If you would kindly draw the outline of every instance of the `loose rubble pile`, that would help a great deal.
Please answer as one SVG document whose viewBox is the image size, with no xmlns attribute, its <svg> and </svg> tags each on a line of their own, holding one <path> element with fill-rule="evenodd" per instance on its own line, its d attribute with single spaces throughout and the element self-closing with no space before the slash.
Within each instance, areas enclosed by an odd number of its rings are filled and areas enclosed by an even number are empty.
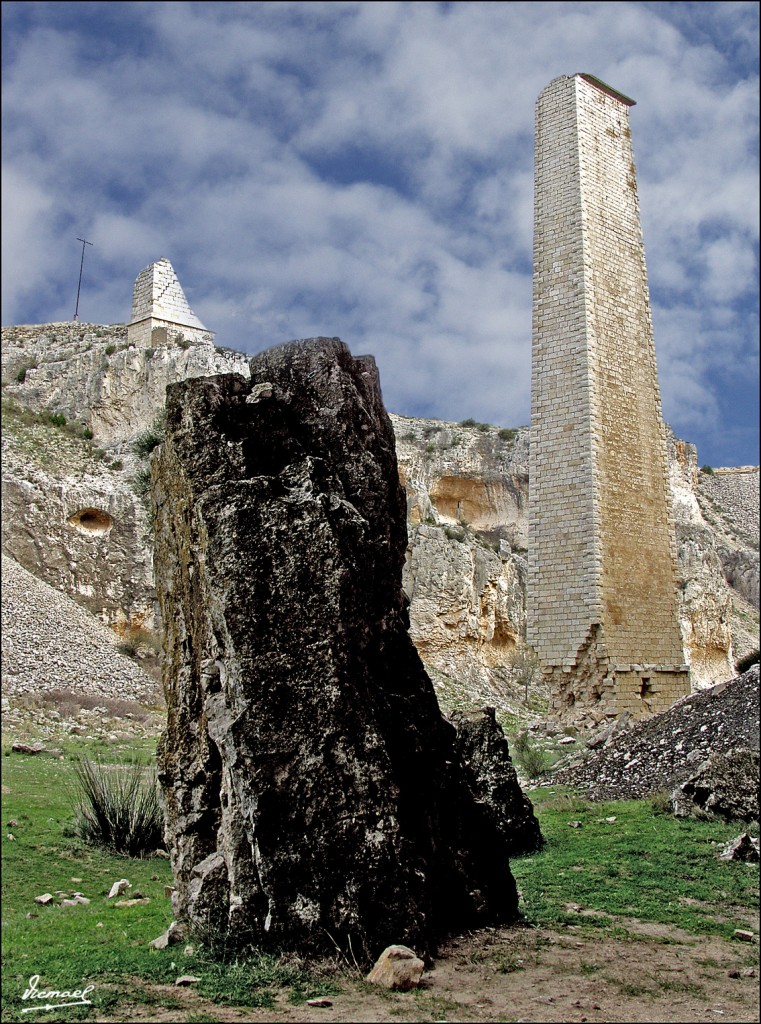
<svg viewBox="0 0 761 1024">
<path fill-rule="evenodd" d="M 559 766 L 553 774 L 553 782 L 576 786 L 586 791 L 592 799 L 639 799 L 661 790 L 670 792 L 690 778 L 711 754 L 726 753 L 739 748 L 759 749 L 759 668 L 757 664 L 741 676 L 683 699 L 666 712 L 639 722 L 628 730 L 612 734 L 604 745 Z"/>
<path fill-rule="evenodd" d="M 4 696 L 38 695 L 47 691 L 64 690 L 124 700 L 156 702 L 157 683 L 131 659 L 119 653 L 117 635 L 69 598 L 30 574 L 9 556 L 3 555 L 2 562 L 2 687 Z"/>
</svg>

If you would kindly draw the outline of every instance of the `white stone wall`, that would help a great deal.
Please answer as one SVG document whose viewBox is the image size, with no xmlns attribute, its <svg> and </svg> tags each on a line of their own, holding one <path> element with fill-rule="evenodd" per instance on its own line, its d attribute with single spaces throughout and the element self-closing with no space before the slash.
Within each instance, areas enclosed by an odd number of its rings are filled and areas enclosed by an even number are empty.
<svg viewBox="0 0 761 1024">
<path fill-rule="evenodd" d="M 631 709 L 637 673 L 647 673 L 646 693 L 667 705 L 688 686 L 678 615 L 676 550 L 667 472 L 665 428 L 662 423 L 650 308 L 629 124 L 629 100 L 582 75 L 558 77 L 542 92 L 537 105 L 534 282 L 528 605 L 529 637 L 545 666 L 572 672 L 596 625 L 595 653 L 601 671 L 620 675 L 615 701 Z"/>
</svg>

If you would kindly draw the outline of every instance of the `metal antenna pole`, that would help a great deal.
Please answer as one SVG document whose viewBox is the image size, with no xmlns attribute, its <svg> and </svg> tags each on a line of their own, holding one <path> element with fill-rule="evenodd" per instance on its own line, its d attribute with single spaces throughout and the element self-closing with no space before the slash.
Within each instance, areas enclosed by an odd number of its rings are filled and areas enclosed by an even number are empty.
<svg viewBox="0 0 761 1024">
<path fill-rule="evenodd" d="M 85 248 L 87 244 L 93 245 L 94 244 L 82 238 L 77 238 L 77 240 L 82 242 L 83 244 L 81 261 L 77 294 L 76 306 L 73 318 L 75 322 L 78 320 L 78 307 L 80 294 Z"/>
</svg>

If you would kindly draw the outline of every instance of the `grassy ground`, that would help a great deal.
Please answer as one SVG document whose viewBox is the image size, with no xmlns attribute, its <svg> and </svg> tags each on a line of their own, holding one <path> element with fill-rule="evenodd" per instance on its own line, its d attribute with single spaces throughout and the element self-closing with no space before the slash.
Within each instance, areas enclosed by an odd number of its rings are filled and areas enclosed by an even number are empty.
<svg viewBox="0 0 761 1024">
<path fill-rule="evenodd" d="M 610 927 L 614 916 L 627 916 L 681 928 L 696 934 L 716 934 L 730 939 L 736 928 L 747 928 L 747 918 L 758 910 L 758 864 L 720 861 L 718 847 L 747 829 L 745 824 L 678 819 L 663 811 L 660 799 L 595 803 L 574 796 L 569 790 L 543 789 L 530 792 L 547 844 L 540 854 L 516 859 L 510 864 L 522 895 L 522 910 L 531 923 L 550 925 L 586 922 Z"/>
<path fill-rule="evenodd" d="M 88 848 L 66 833 L 72 817 L 74 775 L 70 758 L 28 757 L 10 753 L 3 750 L 2 848 L 3 852 L 3 1022 L 28 1020 L 22 995 L 32 975 L 40 975 L 39 988 L 65 990 L 94 985 L 92 1006 L 45 1012 L 45 1021 L 115 1019 L 130 1006 L 158 1004 L 169 1012 L 176 1003 L 179 1020 L 193 1020 L 171 989 L 160 989 L 185 973 L 202 979 L 194 989 L 216 1006 L 267 1007 L 285 991 L 292 1004 L 362 983 L 345 975 L 319 971 L 295 959 L 258 955 L 234 962 L 218 962 L 200 949 L 187 954 L 183 945 L 156 952 L 147 943 L 165 930 L 173 915 L 163 887 L 172 881 L 168 861 L 157 856 L 137 861 Z M 531 793 L 548 843 L 541 853 L 511 863 L 522 895 L 521 907 L 529 923 L 542 927 L 577 925 L 621 935 L 629 919 L 660 922 L 696 933 L 731 937 L 735 928 L 746 928 L 758 906 L 758 866 L 719 861 L 716 846 L 738 834 L 742 826 L 678 820 L 655 811 L 648 801 L 593 804 L 548 788 Z M 126 897 L 144 896 L 149 902 L 119 909 L 106 897 L 113 882 L 123 877 L 133 884 Z M 60 894 L 70 895 L 81 891 L 92 902 L 74 907 L 59 907 Z M 58 894 L 53 904 L 41 907 L 34 898 L 43 893 Z"/>
</svg>

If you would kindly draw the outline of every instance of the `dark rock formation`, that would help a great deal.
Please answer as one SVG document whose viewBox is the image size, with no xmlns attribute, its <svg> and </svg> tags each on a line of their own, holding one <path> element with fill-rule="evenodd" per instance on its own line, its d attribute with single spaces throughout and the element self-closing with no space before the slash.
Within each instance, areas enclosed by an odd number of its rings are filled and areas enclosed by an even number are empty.
<svg viewBox="0 0 761 1024">
<path fill-rule="evenodd" d="M 714 817 L 730 820 L 759 821 L 759 752 L 744 748 L 740 748 L 724 753 L 713 753 L 672 795 L 673 810 L 677 816 Z"/>
<path fill-rule="evenodd" d="M 471 787 L 488 809 L 496 827 L 502 834 L 511 856 L 532 852 L 541 848 L 543 841 L 538 820 L 534 815 L 532 803 L 522 792 L 509 752 L 508 744 L 501 727 L 496 720 L 494 707 L 487 707 L 477 711 L 455 711 L 449 717 L 457 732 L 456 745 L 463 763 L 471 774 Z"/>
<path fill-rule="evenodd" d="M 504 839 L 472 792 L 455 748 L 455 730 L 440 714 L 431 683 L 408 636 L 407 604 L 400 582 L 406 546 L 405 497 L 398 478 L 392 429 L 382 403 L 375 362 L 369 357 L 354 358 L 338 339 L 315 339 L 274 348 L 251 360 L 251 381 L 235 374 L 178 383 L 167 389 L 167 438 L 153 461 L 157 588 L 165 629 L 165 684 L 169 720 L 160 744 L 159 767 L 176 889 L 173 908 L 179 922 L 202 934 L 224 936 L 230 944 L 309 950 L 343 948 L 369 963 L 386 945 L 403 941 L 422 953 L 448 932 L 516 917 L 517 897 Z"/>
</svg>

